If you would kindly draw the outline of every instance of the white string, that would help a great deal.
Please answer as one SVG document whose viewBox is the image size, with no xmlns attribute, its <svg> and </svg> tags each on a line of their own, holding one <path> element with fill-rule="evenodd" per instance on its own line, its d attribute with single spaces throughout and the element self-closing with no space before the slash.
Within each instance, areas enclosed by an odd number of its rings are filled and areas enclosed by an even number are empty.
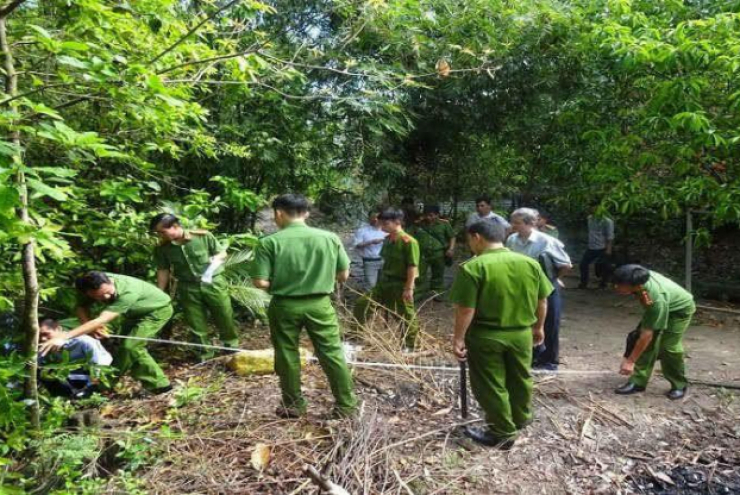
<svg viewBox="0 0 740 495">
<path fill-rule="evenodd" d="M 460 372 L 458 367 L 405 364 L 373 362 L 350 361 L 346 364 L 357 367 L 423 370 L 453 372 Z M 244 349 L 212 345 L 200 344 L 189 342 L 149 338 L 121 335 L 111 335 L 107 336 L 111 338 L 133 340 L 170 345 L 175 345 L 217 350 L 235 353 L 244 351 Z M 537 375 L 553 375 L 557 374 L 578 375 L 600 375 L 613 374 L 613 371 L 601 370 L 565 370 L 553 371 L 532 369 L 531 373 Z M 317 358 L 313 356 L 309 356 L 306 360 L 317 362 Z"/>
</svg>

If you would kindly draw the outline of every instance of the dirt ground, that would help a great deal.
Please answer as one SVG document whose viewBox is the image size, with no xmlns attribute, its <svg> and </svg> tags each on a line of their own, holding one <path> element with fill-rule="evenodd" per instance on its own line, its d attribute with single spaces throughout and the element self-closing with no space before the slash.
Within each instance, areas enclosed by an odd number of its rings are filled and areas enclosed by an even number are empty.
<svg viewBox="0 0 740 495">
<path fill-rule="evenodd" d="M 567 289 L 564 294 L 565 303 L 561 349 L 563 374 L 536 377 L 535 422 L 523 432 L 512 450 L 505 452 L 477 446 L 461 436 L 457 372 L 355 369 L 357 392 L 364 405 L 359 421 L 327 421 L 321 417 L 331 408 L 331 395 L 319 367 L 310 364 L 304 372 L 304 389 L 310 404 L 309 417 L 302 420 L 281 420 L 273 415 L 280 398 L 275 376 L 241 378 L 225 371 L 221 361 L 199 366 L 174 366 L 168 371 L 181 385 L 171 396 L 145 400 L 120 400 L 106 406 L 103 415 L 109 434 L 132 428 L 149 434 L 159 450 L 157 463 L 141 470 L 139 480 L 150 493 L 319 494 L 301 469 L 309 463 L 352 494 L 639 494 L 740 493 L 740 396 L 737 391 L 693 385 L 686 400 L 671 403 L 664 395 L 669 385 L 656 375 L 645 393 L 627 397 L 614 396 L 613 389 L 626 381 L 616 373 L 626 336 L 640 318 L 637 302 L 605 291 Z M 740 315 L 701 312 L 688 332 L 685 342 L 691 379 L 740 383 Z M 392 326 L 376 322 L 361 340 L 367 353 L 357 359 L 455 366 L 447 350 L 453 308 L 447 303 L 429 302 L 420 310 L 424 334 L 420 356 L 408 359 L 388 347 L 394 339 Z M 260 348 L 268 345 L 264 326 L 248 330 L 243 343 L 245 348 Z M 188 401 L 186 388 L 201 390 Z M 571 374 L 571 370 L 585 370 L 585 375 Z M 110 493 L 117 492 L 112 477 Z M 258 460 L 267 451 L 266 464 Z M 474 406 L 472 421 L 478 417 Z M 167 436 L 161 433 L 166 422 Z"/>
</svg>

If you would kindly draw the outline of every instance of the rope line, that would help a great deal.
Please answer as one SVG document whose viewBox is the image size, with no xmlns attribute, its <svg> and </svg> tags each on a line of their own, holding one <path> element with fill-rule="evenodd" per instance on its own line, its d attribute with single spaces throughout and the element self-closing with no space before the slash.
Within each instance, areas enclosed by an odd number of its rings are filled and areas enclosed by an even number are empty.
<svg viewBox="0 0 740 495">
<path fill-rule="evenodd" d="M 355 361 L 347 360 L 347 364 L 351 366 L 371 368 L 402 369 L 420 370 L 452 372 L 459 373 L 459 367 L 425 365 L 405 364 L 375 362 Z M 234 353 L 245 351 L 245 349 L 212 345 L 200 344 L 189 342 L 159 339 L 120 335 L 109 335 L 110 338 L 141 341 L 169 345 L 181 346 L 224 351 Z M 545 370 L 540 370 L 532 369 L 531 373 L 537 375 L 553 375 L 557 374 L 576 375 L 600 375 L 615 374 L 611 371 L 603 370 L 560 370 L 556 372 Z M 318 359 L 314 356 L 308 356 L 307 361 L 318 362 Z"/>
</svg>

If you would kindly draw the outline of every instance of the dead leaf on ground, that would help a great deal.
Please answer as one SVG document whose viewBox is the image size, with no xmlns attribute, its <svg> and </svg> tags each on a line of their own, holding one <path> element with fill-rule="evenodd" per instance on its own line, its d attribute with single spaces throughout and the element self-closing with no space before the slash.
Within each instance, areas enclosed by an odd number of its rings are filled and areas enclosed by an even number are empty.
<svg viewBox="0 0 740 495">
<path fill-rule="evenodd" d="M 251 463 L 253 468 L 258 471 L 262 471 L 269 465 L 270 459 L 271 450 L 269 446 L 262 443 L 258 443 L 255 447 L 252 453 L 251 459 Z"/>
</svg>

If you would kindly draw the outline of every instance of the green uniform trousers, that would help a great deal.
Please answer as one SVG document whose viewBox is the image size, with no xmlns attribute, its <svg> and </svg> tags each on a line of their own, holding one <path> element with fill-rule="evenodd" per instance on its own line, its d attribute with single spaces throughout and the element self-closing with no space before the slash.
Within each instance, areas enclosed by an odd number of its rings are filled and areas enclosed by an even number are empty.
<svg viewBox="0 0 740 495">
<path fill-rule="evenodd" d="M 414 303 L 405 301 L 402 296 L 404 284 L 399 282 L 386 282 L 380 281 L 369 294 L 362 297 L 357 301 L 353 313 L 358 322 L 362 324 L 366 321 L 371 307 L 375 310 L 379 308 L 392 312 L 394 316 L 401 319 L 403 324 L 402 329 L 403 333 L 402 337 L 406 347 L 410 348 L 414 348 L 419 331 L 419 325 L 414 305 Z"/>
<path fill-rule="evenodd" d="M 466 340 L 471 386 L 473 393 L 484 412 L 487 424 L 492 434 L 501 440 L 514 438 L 518 432 L 532 417 L 532 399 L 533 383 L 531 372 L 533 338 L 531 329 L 513 330 L 492 330 L 473 326 L 467 331 Z"/>
<path fill-rule="evenodd" d="M 159 365 L 148 352 L 146 348 L 146 342 L 142 341 L 123 339 L 114 357 L 113 365 L 118 369 L 121 375 L 128 373 L 142 384 L 145 389 L 150 390 L 169 386 L 169 381 Z M 170 319 L 173 313 L 172 305 L 167 305 L 142 318 L 123 321 L 122 334 L 137 337 L 154 338 Z"/>
<path fill-rule="evenodd" d="M 445 251 L 436 251 L 422 254 L 422 260 L 419 267 L 419 278 L 420 286 L 418 291 L 422 294 L 428 291 L 439 293 L 444 292 L 445 288 L 444 280 L 445 268 Z"/>
<path fill-rule="evenodd" d="M 642 387 L 646 387 L 653 371 L 656 360 L 660 360 L 663 375 L 670 382 L 672 389 L 684 389 L 687 385 L 687 381 L 685 369 L 683 342 L 684 333 L 690 324 L 693 314 L 674 316 L 669 317 L 668 327 L 664 331 L 654 332 L 652 341 L 637 361 L 629 381 L 635 385 Z"/>
<path fill-rule="evenodd" d="M 351 413 L 357 408 L 357 400 L 354 394 L 351 374 L 346 363 L 337 316 L 329 296 L 319 295 L 312 297 L 298 297 L 294 298 L 273 296 L 268 309 L 268 315 L 272 342 L 275 352 L 275 370 L 279 378 L 282 394 L 282 403 L 284 407 L 303 412 L 306 408 L 306 402 L 301 391 L 301 368 L 299 348 L 299 338 L 301 331 L 305 328 L 312 343 L 319 362 L 328 379 L 335 401 L 335 409 L 341 413 Z"/>
<path fill-rule="evenodd" d="M 212 343 L 209 337 L 207 318 L 208 311 L 213 318 L 219 331 L 219 337 L 225 347 L 239 347 L 238 335 L 227 285 L 223 277 L 216 276 L 211 284 L 199 282 L 178 282 L 178 298 L 183 308 L 184 317 L 190 328 L 194 342 L 208 346 Z M 205 357 L 213 355 L 212 351 L 203 353 Z"/>
</svg>

